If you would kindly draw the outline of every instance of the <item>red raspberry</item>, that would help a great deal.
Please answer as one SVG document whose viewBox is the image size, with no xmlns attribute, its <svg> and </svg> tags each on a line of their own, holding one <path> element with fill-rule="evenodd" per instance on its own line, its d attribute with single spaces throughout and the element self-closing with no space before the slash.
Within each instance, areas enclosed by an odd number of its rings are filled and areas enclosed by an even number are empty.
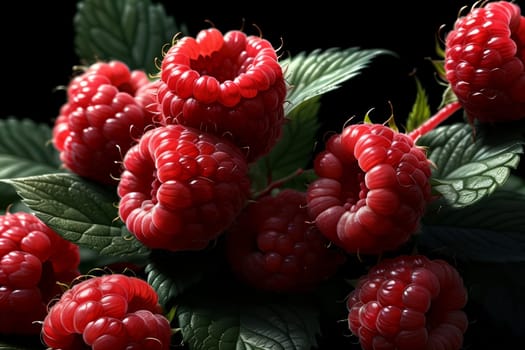
<svg viewBox="0 0 525 350">
<path fill-rule="evenodd" d="M 419 228 L 419 222 L 431 197 L 431 187 L 430 183 L 431 169 L 423 149 L 415 145 L 410 137 L 381 124 L 361 124 L 347 126 L 341 133 L 333 135 L 326 143 L 326 148 L 315 157 L 314 170 L 319 177 L 308 186 L 307 197 L 309 211 L 320 231 L 336 244 L 342 247 L 349 253 L 377 254 L 389 250 L 394 250 L 407 241 L 412 234 Z"/>
<path fill-rule="evenodd" d="M 156 125 L 160 119 L 161 109 L 157 96 L 159 88 L 161 84 L 161 80 L 152 80 L 141 86 L 137 90 L 135 94 L 135 100 L 143 109 L 146 114 L 146 120 L 150 121 L 151 123 Z"/>
<path fill-rule="evenodd" d="M 49 301 L 61 293 L 59 283 L 68 284 L 79 275 L 78 267 L 80 262 L 79 247 L 64 239 L 33 215 L 25 212 L 17 212 L 0 215 L 0 334 L 39 334 L 40 326 L 34 322 L 43 320 L 46 314 L 46 307 Z"/>
<path fill-rule="evenodd" d="M 151 116 L 145 112 L 141 104 L 135 100 L 134 96 L 139 88 L 149 83 L 146 73 L 140 70 L 130 71 L 126 65 L 119 61 L 94 63 L 82 74 L 72 79 L 67 88 L 67 101 L 61 108 L 53 129 L 53 144 L 60 153 L 60 157 L 65 167 L 77 174 L 105 184 L 116 184 L 116 179 L 120 175 L 121 169 L 120 163 L 122 156 L 141 135 L 147 125 L 151 124 Z"/>
<path fill-rule="evenodd" d="M 120 274 L 111 274 L 90 278 L 74 285 L 62 295 L 60 299 L 52 305 L 43 323 L 42 330 L 42 338 L 46 345 L 53 349 L 69 350 L 86 349 L 121 349 L 166 350 L 170 348 L 171 334 L 170 323 L 162 313 L 156 292 L 148 283 L 141 279 Z"/>
<path fill-rule="evenodd" d="M 431 260 L 421 255 L 414 256 L 400 256 L 382 261 L 359 279 L 355 288 L 349 295 L 347 301 L 349 330 L 359 338 L 363 350 L 381 350 L 386 349 L 409 350 L 432 349 L 457 350 L 461 348 L 464 334 L 468 325 L 466 313 L 462 310 L 467 301 L 467 293 L 460 275 L 456 269 L 443 260 Z"/>
<path fill-rule="evenodd" d="M 284 100 L 286 96 L 286 86 L 282 70 L 275 51 L 268 41 L 258 36 L 248 36 L 243 32 L 234 30 L 223 34 L 215 28 L 199 31 L 196 38 L 184 37 L 177 41 L 167 52 L 162 62 L 160 76 L 162 82 L 159 92 L 159 101 L 162 105 L 163 121 L 166 125 L 176 123 L 189 126 L 224 137 L 228 137 L 240 148 L 246 151 L 247 161 L 252 161 L 269 152 L 280 136 L 284 117 Z"/>
<path fill-rule="evenodd" d="M 176 251 L 181 250 L 196 250 L 203 249 L 225 229 L 230 225 L 241 210 L 250 194 L 250 182 L 246 160 L 239 149 L 227 141 L 210 134 L 182 125 L 177 124 L 157 127 L 146 132 L 137 145 L 133 146 L 124 157 L 124 170 L 117 188 L 120 198 L 119 215 L 129 229 L 145 246 Z"/>
<path fill-rule="evenodd" d="M 329 242 L 309 219 L 306 204 L 306 197 L 305 193 L 290 189 L 286 189 L 273 196 L 269 195 L 249 204 L 242 212 L 226 234 L 227 254 L 231 267 L 240 279 L 257 288 L 273 291 L 301 291 L 313 287 L 322 281 L 334 275 L 337 269 L 345 260 L 345 256 L 337 249 L 329 248 Z"/>
<path fill-rule="evenodd" d="M 484 7 L 473 8 L 466 16 L 460 17 L 456 20 L 453 30 L 447 34 L 445 44 L 445 72 L 452 89 L 463 106 L 470 122 L 477 120 L 484 122 L 511 121 L 525 118 L 525 73 L 524 69 L 525 53 L 525 18 L 520 15 L 520 7 L 512 2 L 502 1 L 487 2 Z"/>
</svg>

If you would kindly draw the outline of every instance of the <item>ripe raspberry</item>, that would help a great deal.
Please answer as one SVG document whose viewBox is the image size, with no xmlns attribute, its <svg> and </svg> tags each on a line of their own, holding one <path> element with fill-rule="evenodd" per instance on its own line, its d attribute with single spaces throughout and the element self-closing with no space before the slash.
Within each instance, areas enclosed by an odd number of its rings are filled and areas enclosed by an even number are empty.
<svg viewBox="0 0 525 350">
<path fill-rule="evenodd" d="M 69 283 L 79 275 L 78 267 L 80 262 L 79 247 L 64 239 L 33 215 L 25 212 L 5 213 L 0 216 L 0 334 L 39 334 L 40 326 L 34 322 L 43 320 L 46 314 L 46 306 L 50 300 L 62 292 L 58 283 Z"/>
<path fill-rule="evenodd" d="M 149 83 L 146 73 L 140 70 L 130 71 L 126 65 L 119 61 L 95 63 L 80 75 L 72 79 L 67 88 L 67 100 L 61 108 L 53 128 L 53 144 L 60 153 L 60 157 L 64 166 L 79 175 L 106 184 L 116 184 L 116 179 L 120 175 L 121 169 L 120 163 L 122 156 L 143 132 L 145 127 L 152 123 L 150 114 L 146 113 L 143 106 L 133 98 L 139 88 Z"/>
<path fill-rule="evenodd" d="M 250 194 L 250 182 L 246 160 L 239 149 L 227 141 L 193 128 L 177 124 L 157 127 L 146 132 L 137 144 L 131 148 L 125 156 L 123 164 L 124 168 L 118 187 L 118 194 L 120 196 L 119 215 L 129 229 L 145 246 L 176 251 L 181 250 L 198 250 L 204 248 L 230 225 L 241 210 Z"/>
<path fill-rule="evenodd" d="M 492 122 L 511 121 L 525 118 L 525 73 L 524 69 L 525 53 L 525 19 L 520 13 L 520 7 L 513 2 L 501 1 L 487 2 L 484 7 L 473 8 L 466 16 L 460 17 L 456 20 L 453 30 L 447 34 L 445 44 L 445 66 L 446 77 L 458 99 L 462 104 L 470 122 L 477 120 L 481 122 Z"/>
<path fill-rule="evenodd" d="M 161 80 L 152 80 L 141 86 L 137 90 L 134 97 L 136 102 L 142 107 L 146 115 L 146 120 L 150 121 L 152 124 L 157 125 L 160 119 L 161 109 L 157 96 L 159 88 L 161 84 Z"/>
<path fill-rule="evenodd" d="M 273 291 L 298 291 L 305 290 L 332 276 L 340 265 L 346 260 L 342 252 L 329 246 L 329 242 L 309 219 L 306 207 L 306 197 L 305 193 L 289 189 L 285 189 L 274 196 L 268 195 L 255 202 L 251 202 L 241 213 L 226 235 L 227 256 L 234 271 L 240 279 L 257 288 Z"/>
<path fill-rule="evenodd" d="M 200 129 L 222 137 L 227 137 L 240 148 L 246 151 L 246 156 L 249 162 L 253 161 L 269 152 L 280 136 L 284 117 L 284 100 L 286 96 L 286 86 L 282 70 L 275 51 L 268 41 L 257 36 L 248 36 L 240 31 L 229 31 L 224 35 L 215 28 L 199 31 L 196 38 L 184 37 L 177 41 L 167 52 L 162 62 L 160 76 L 162 82 L 158 95 L 162 110 L 163 123 L 168 124 L 178 123 Z"/>
<path fill-rule="evenodd" d="M 347 126 L 341 133 L 333 135 L 326 143 L 326 148 L 315 157 L 314 170 L 318 176 L 307 188 L 307 199 L 310 215 L 322 233 L 332 241 L 350 253 L 376 254 L 389 250 L 394 250 L 407 241 L 412 234 L 419 228 L 419 222 L 431 197 L 431 188 L 430 183 L 431 169 L 424 150 L 416 146 L 410 137 L 381 124 L 361 124 Z"/>
<path fill-rule="evenodd" d="M 42 338 L 46 345 L 53 349 L 69 350 L 84 349 L 148 349 L 165 350 L 170 349 L 171 331 L 169 322 L 162 312 L 156 292 L 148 283 L 141 279 L 120 274 L 111 274 L 90 278 L 74 285 L 62 295 L 58 301 L 52 305 L 43 323 L 42 330 Z"/>
<path fill-rule="evenodd" d="M 359 279 L 355 288 L 349 295 L 347 301 L 349 330 L 358 337 L 363 350 L 391 349 L 404 350 L 435 349 L 456 350 L 461 348 L 464 334 L 468 325 L 466 313 L 462 310 L 467 301 L 467 293 L 460 275 L 456 269 L 443 260 L 431 260 L 422 255 L 402 256 L 384 260 L 370 269 L 369 273 Z"/>
</svg>

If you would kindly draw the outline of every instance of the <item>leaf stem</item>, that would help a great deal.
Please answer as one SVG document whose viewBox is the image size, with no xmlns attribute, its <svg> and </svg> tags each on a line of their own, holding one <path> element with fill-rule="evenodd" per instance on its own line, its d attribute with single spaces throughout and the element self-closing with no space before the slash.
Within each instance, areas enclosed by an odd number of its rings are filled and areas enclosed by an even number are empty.
<svg viewBox="0 0 525 350">
<path fill-rule="evenodd" d="M 408 136 L 415 142 L 419 137 L 424 135 L 434 129 L 461 108 L 461 103 L 457 100 L 446 105 L 439 110 L 432 116 L 417 128 L 408 133 Z"/>
<path fill-rule="evenodd" d="M 254 199 L 257 199 L 269 194 L 269 193 L 276 188 L 281 187 L 284 183 L 301 174 L 305 171 L 303 170 L 305 169 L 299 168 L 292 173 L 278 180 L 274 181 L 271 183 L 265 188 L 258 193 L 254 195 Z"/>
</svg>

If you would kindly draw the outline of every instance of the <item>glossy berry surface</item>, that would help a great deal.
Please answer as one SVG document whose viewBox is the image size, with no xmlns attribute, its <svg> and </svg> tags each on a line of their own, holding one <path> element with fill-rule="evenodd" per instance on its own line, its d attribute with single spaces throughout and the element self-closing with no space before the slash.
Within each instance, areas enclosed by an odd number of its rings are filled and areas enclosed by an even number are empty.
<svg viewBox="0 0 525 350">
<path fill-rule="evenodd" d="M 311 216 L 322 233 L 330 240 L 350 253 L 376 254 L 397 248 L 408 240 L 419 228 L 419 222 L 431 197 L 431 188 L 430 183 L 431 169 L 424 150 L 415 145 L 411 138 L 382 124 L 357 124 L 348 126 L 339 134 L 335 134 L 327 140 L 325 149 L 318 154 L 314 161 L 314 169 L 318 178 L 309 184 L 307 191 L 308 208 Z"/>
<path fill-rule="evenodd" d="M 199 32 L 195 38 L 187 36 L 180 39 L 166 52 L 162 62 L 160 76 L 162 83 L 159 90 L 158 99 L 162 108 L 162 120 L 164 124 L 181 124 L 193 127 L 228 139 L 242 149 L 249 162 L 253 161 L 268 153 L 279 138 L 284 120 L 284 101 L 286 94 L 286 85 L 281 67 L 275 50 L 268 41 L 258 36 L 250 36 L 241 31 L 230 31 L 224 34 L 215 28 L 210 28 Z"/>
<path fill-rule="evenodd" d="M 468 326 L 468 319 L 463 309 L 467 301 L 467 294 L 461 277 L 456 269 L 445 260 L 432 260 L 422 255 L 401 255 L 394 258 L 386 259 L 371 268 L 367 275 L 361 277 L 347 299 L 349 329 L 359 340 L 363 350 L 379 350 L 387 349 L 406 350 L 427 349 L 458 350 L 462 348 L 464 334 Z"/>
<path fill-rule="evenodd" d="M 227 232 L 227 253 L 231 268 L 241 280 L 258 289 L 281 292 L 300 291 L 314 287 L 319 283 L 334 275 L 338 268 L 345 260 L 345 256 L 340 250 L 330 247 L 330 243 L 319 231 L 309 218 L 306 206 L 306 193 L 288 189 L 284 189 L 275 196 L 267 195 L 254 202 L 250 202 Z"/>
<path fill-rule="evenodd" d="M 123 162 L 124 170 L 117 188 L 120 197 L 119 214 L 129 230 L 146 246 L 176 251 L 181 250 L 197 250 L 205 248 L 210 241 L 218 237 L 233 221 L 243 207 L 250 194 L 250 182 L 246 160 L 239 149 L 230 143 L 215 136 L 187 126 L 177 124 L 157 127 L 146 132 L 137 144 L 128 151 Z"/>
<path fill-rule="evenodd" d="M 136 141 L 144 131 L 146 127 L 152 123 L 150 114 L 145 111 L 143 105 L 135 100 L 135 95 L 140 88 L 149 84 L 148 76 L 141 70 L 130 71 L 124 63 L 119 61 L 95 63 L 70 81 L 67 87 L 67 99 L 61 108 L 53 128 L 53 144 L 60 153 L 60 158 L 64 166 L 78 175 L 106 184 L 116 184 L 121 171 L 120 163 L 124 154 Z"/>
<path fill-rule="evenodd" d="M 452 30 L 447 34 L 445 44 L 445 66 L 446 77 L 459 101 L 461 102 L 470 121 L 491 122 L 511 121 L 525 118 L 525 20 L 518 5 L 508 1 L 485 2 L 483 6 L 473 8 L 465 15 L 457 19 Z"/>
<path fill-rule="evenodd" d="M 59 284 L 68 284 L 79 275 L 78 269 L 80 261 L 79 247 L 64 239 L 33 215 L 25 212 L 16 212 L 0 215 L 0 334 L 39 334 L 40 328 L 37 322 L 42 321 L 46 313 L 46 306 L 52 299 L 60 295 L 62 291 Z"/>
<path fill-rule="evenodd" d="M 158 126 L 161 112 L 160 105 L 158 101 L 158 91 L 161 84 L 160 80 L 156 79 L 147 82 L 138 87 L 134 95 L 135 100 L 142 108 L 145 114 L 145 120 L 152 124 L 150 127 Z"/>
<path fill-rule="evenodd" d="M 109 349 L 166 350 L 170 348 L 171 332 L 169 321 L 163 316 L 161 307 L 158 302 L 158 296 L 155 291 L 148 283 L 141 279 L 120 274 L 111 274 L 89 278 L 74 285 L 63 294 L 60 299 L 52 305 L 44 321 L 42 328 L 42 338 L 46 345 L 53 349 L 71 350 L 82 349 Z"/>
</svg>

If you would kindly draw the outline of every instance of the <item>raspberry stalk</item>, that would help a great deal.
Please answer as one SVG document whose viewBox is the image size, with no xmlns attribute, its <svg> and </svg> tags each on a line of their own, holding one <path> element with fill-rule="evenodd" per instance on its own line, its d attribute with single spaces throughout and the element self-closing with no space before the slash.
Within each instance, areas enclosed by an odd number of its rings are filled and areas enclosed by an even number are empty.
<svg viewBox="0 0 525 350">
<path fill-rule="evenodd" d="M 280 188 L 288 181 L 292 179 L 297 176 L 301 175 L 304 171 L 304 170 L 305 169 L 299 168 L 292 173 L 284 177 L 277 180 L 271 181 L 270 182 L 266 187 L 259 192 L 253 195 L 254 199 L 258 199 L 267 195 L 270 195 L 273 190 Z"/>
<path fill-rule="evenodd" d="M 439 125 L 450 117 L 462 107 L 461 102 L 455 101 L 446 105 L 439 110 L 432 116 L 426 121 L 418 127 L 407 134 L 414 142 L 420 137 L 433 130 Z"/>
</svg>

